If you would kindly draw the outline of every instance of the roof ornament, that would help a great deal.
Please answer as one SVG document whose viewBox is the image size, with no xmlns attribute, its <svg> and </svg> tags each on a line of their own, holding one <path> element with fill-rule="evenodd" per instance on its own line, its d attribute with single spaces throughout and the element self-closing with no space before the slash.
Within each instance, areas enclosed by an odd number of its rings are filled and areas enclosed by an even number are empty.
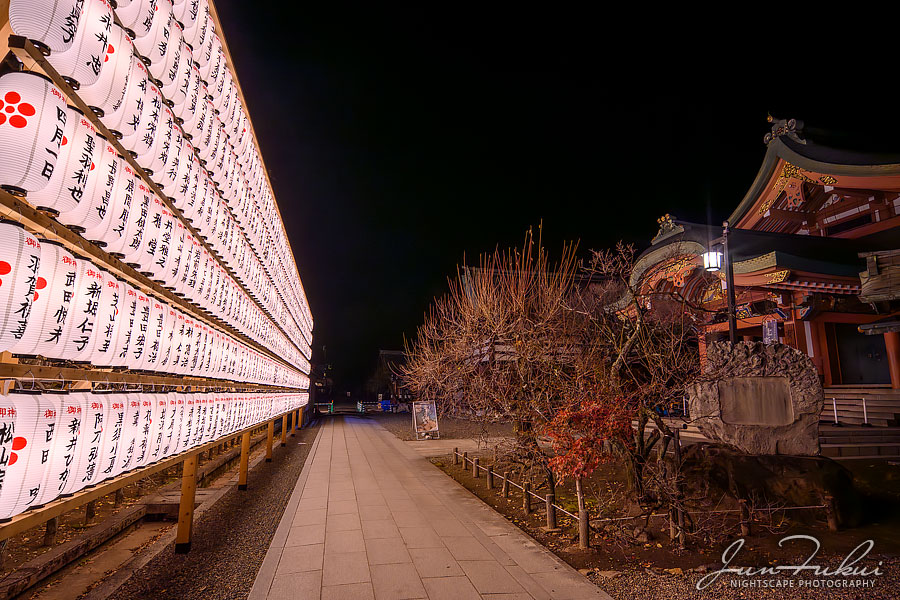
<svg viewBox="0 0 900 600">
<path fill-rule="evenodd" d="M 675 222 L 676 217 L 669 214 L 666 214 L 656 220 L 660 228 L 650 244 L 654 245 L 667 238 L 672 235 L 684 232 L 684 228 Z"/>
<path fill-rule="evenodd" d="M 803 130 L 804 125 L 803 121 L 796 119 L 777 119 L 770 114 L 767 117 L 767 122 L 772 123 L 771 131 L 764 136 L 764 143 L 767 145 L 777 138 L 784 136 L 788 137 L 797 143 L 805 145 L 807 141 L 799 137 Z"/>
</svg>

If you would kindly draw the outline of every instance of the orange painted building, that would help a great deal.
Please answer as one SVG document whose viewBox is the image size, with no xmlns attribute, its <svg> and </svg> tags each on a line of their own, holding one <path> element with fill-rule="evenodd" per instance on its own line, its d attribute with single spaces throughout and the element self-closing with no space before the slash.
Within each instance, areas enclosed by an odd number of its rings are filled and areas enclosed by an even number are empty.
<svg viewBox="0 0 900 600">
<path fill-rule="evenodd" d="M 861 412 L 854 408 L 851 421 L 897 424 L 900 420 L 900 159 L 845 152 L 821 146 L 803 138 L 802 125 L 792 120 L 776 122 L 766 137 L 767 151 L 762 165 L 748 192 L 728 219 L 730 252 L 733 263 L 738 339 L 779 340 L 809 354 L 819 370 L 835 415 L 843 410 L 838 404 L 858 405 L 861 397 L 871 398 Z M 632 279 L 656 290 L 676 291 L 707 312 L 700 345 L 728 337 L 725 272 L 707 272 L 703 266 L 703 254 L 711 249 L 710 243 L 722 235 L 722 227 L 682 222 L 666 214 L 650 247 L 640 256 Z"/>
</svg>

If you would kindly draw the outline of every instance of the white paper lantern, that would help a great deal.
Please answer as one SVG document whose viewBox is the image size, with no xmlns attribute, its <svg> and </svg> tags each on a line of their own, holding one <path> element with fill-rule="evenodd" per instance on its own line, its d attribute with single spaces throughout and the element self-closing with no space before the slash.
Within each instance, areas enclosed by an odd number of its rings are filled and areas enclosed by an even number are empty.
<svg viewBox="0 0 900 600">
<path fill-rule="evenodd" d="M 64 52 L 51 54 L 47 59 L 59 74 L 73 83 L 75 87 L 79 85 L 89 86 L 97 82 L 105 65 L 104 61 L 114 22 L 112 9 L 106 0 L 85 0 L 85 4 L 71 48 Z"/>
<path fill-rule="evenodd" d="M 79 454 L 73 464 L 73 476 L 69 477 L 66 487 L 63 491 L 63 495 L 70 495 L 92 484 L 99 479 L 104 437 L 104 432 L 108 415 L 107 405 L 104 401 L 104 395 L 96 393 L 85 393 L 84 398 L 84 410 L 82 414 L 81 431 L 81 436 L 83 440 Z"/>
<path fill-rule="evenodd" d="M 97 475 L 92 479 L 95 483 L 114 477 L 120 473 L 119 461 L 125 454 L 126 415 L 128 410 L 128 395 L 124 393 L 102 394 L 105 412 L 105 429 L 103 441 L 101 448 Z"/>
<path fill-rule="evenodd" d="M 67 114 L 62 93 L 44 77 L 35 73 L 7 73 L 0 78 L 0 184 L 11 190 L 33 193 L 42 189 L 49 183 L 55 169 L 65 130 Z"/>
<path fill-rule="evenodd" d="M 139 261 L 141 257 L 143 248 L 143 239 L 155 194 L 142 182 L 138 179 L 128 218 L 128 224 L 125 231 L 125 242 L 120 250 L 123 262 L 140 266 Z"/>
<path fill-rule="evenodd" d="M 102 240 L 114 220 L 116 184 L 123 167 L 124 162 L 113 147 L 102 136 L 98 136 L 98 155 L 95 160 L 95 169 L 85 195 L 87 200 L 80 204 L 78 210 L 66 213 L 66 217 L 75 220 L 74 225 L 83 229 L 82 236 L 87 239 L 97 242 L 102 246 L 106 246 Z"/>
<path fill-rule="evenodd" d="M 82 11 L 83 0 L 11 0 L 9 4 L 9 21 L 13 32 L 17 35 L 23 36 L 55 52 L 61 53 L 70 49 L 74 41 Z"/>
<path fill-rule="evenodd" d="M 169 414 L 167 394 L 161 393 L 151 393 L 146 395 L 153 405 L 152 420 L 149 438 L 149 444 L 148 457 L 144 464 L 152 464 L 164 457 L 163 451 L 165 444 L 166 424 Z"/>
<path fill-rule="evenodd" d="M 137 300 L 135 316 L 132 326 L 130 339 L 129 356 L 126 366 L 133 370 L 143 370 L 145 367 L 149 346 L 149 335 L 151 315 L 151 302 L 150 297 L 137 289 Z"/>
<path fill-rule="evenodd" d="M 184 32 L 185 38 L 192 46 L 195 50 L 201 47 L 211 39 L 213 31 L 213 26 L 208 4 L 207 0 L 200 0 L 196 15 L 192 14 L 188 15 L 190 17 L 188 21 L 183 21 L 185 28 Z"/>
<path fill-rule="evenodd" d="M 9 350 L 15 354 L 36 355 L 58 354 L 54 349 L 61 345 L 63 333 L 76 287 L 78 271 L 74 256 L 57 243 L 40 240 L 41 257 L 31 311 L 26 328 L 21 337 Z"/>
<path fill-rule="evenodd" d="M 161 453 L 161 459 L 177 453 L 177 449 L 180 437 L 181 428 L 181 424 L 184 414 L 184 404 L 178 405 L 178 394 L 171 392 L 165 395 L 168 405 L 166 418 L 164 423 L 163 446 Z"/>
<path fill-rule="evenodd" d="M 163 105 L 160 118 L 157 125 L 157 130 L 153 147 L 144 155 L 140 157 L 139 161 L 146 171 L 154 175 L 154 180 L 159 182 L 164 176 L 163 169 L 173 153 L 177 155 L 180 150 L 180 132 L 176 123 L 174 114 L 168 106 Z"/>
<path fill-rule="evenodd" d="M 149 70 L 154 77 L 161 82 L 163 90 L 172 85 L 173 81 L 177 79 L 183 36 L 181 27 L 175 18 L 174 14 L 170 10 L 166 26 L 161 32 L 161 36 L 157 43 L 146 56 L 150 61 Z"/>
<path fill-rule="evenodd" d="M 177 438 L 176 443 L 172 451 L 173 454 L 178 454 L 187 449 L 189 441 L 189 434 L 192 421 L 191 422 L 192 415 L 187 403 L 190 394 L 181 392 L 176 392 L 175 397 L 177 405 L 181 417 L 177 422 L 175 426 L 179 428 L 176 433 Z"/>
<path fill-rule="evenodd" d="M 104 243 L 106 251 L 116 256 L 124 256 L 122 252 L 130 239 L 130 218 L 135 196 L 138 189 L 138 178 L 132 169 L 124 160 L 120 160 L 120 167 L 113 191 L 110 211 L 111 219 L 107 228 L 99 233 L 100 240 Z"/>
<path fill-rule="evenodd" d="M 117 25 L 113 25 L 103 60 L 105 64 L 97 81 L 89 85 L 84 85 L 77 91 L 80 98 L 102 116 L 114 119 L 113 115 L 124 105 L 125 97 L 134 56 L 133 44 L 122 28 Z"/>
<path fill-rule="evenodd" d="M 191 64 L 190 69 L 189 78 L 184 100 L 175 105 L 175 113 L 182 121 L 182 125 L 185 133 L 190 133 L 189 124 L 193 122 L 204 98 L 204 91 L 205 87 L 196 64 Z"/>
<path fill-rule="evenodd" d="M 135 57 L 130 63 L 130 68 L 127 80 L 124 98 L 119 108 L 113 113 L 103 118 L 104 124 L 113 131 L 119 133 L 122 137 L 122 143 L 128 148 L 132 138 L 137 135 L 138 128 L 142 121 L 143 112 L 147 107 L 147 96 L 149 81 L 149 74 L 144 64 L 139 58 Z M 125 145 L 127 141 L 129 145 Z"/>
<path fill-rule="evenodd" d="M 75 470 L 76 460 L 80 453 L 86 437 L 82 422 L 85 415 L 87 399 L 84 393 L 62 393 L 61 397 L 58 430 L 54 436 L 52 449 L 48 453 L 49 460 L 46 464 L 45 476 L 38 499 L 33 504 L 38 505 L 44 504 L 62 495 L 70 482 L 70 478 L 76 477 Z M 54 392 L 45 392 L 46 395 Z"/>
<path fill-rule="evenodd" d="M 120 320 L 120 311 L 124 305 L 124 291 L 123 284 L 109 272 L 101 271 L 102 279 L 102 289 L 99 300 L 94 334 L 89 361 L 96 366 L 110 366 L 116 364 L 115 357 L 117 349 L 116 344 Z"/>
<path fill-rule="evenodd" d="M 166 321 L 166 316 L 168 308 L 165 303 L 155 298 L 150 298 L 150 317 L 149 326 L 147 334 L 147 347 L 145 353 L 146 359 L 142 367 L 145 370 L 155 371 L 159 369 L 160 354 L 163 338 L 163 331 Z"/>
<path fill-rule="evenodd" d="M 99 326 L 98 317 L 104 281 L 103 271 L 88 261 L 76 257 L 77 269 L 78 273 L 75 294 L 71 302 L 68 316 L 57 358 L 62 358 L 77 362 L 88 362 L 92 356 L 94 337 Z"/>
<path fill-rule="evenodd" d="M 141 38 L 155 31 L 155 27 L 157 20 L 166 17 L 166 13 L 161 13 L 156 0 L 129 0 L 123 3 L 121 0 L 117 3 L 116 14 L 123 26 L 129 30 L 135 38 Z"/>
<path fill-rule="evenodd" d="M 14 392 L 0 399 L 0 523 L 22 511 L 20 499 L 25 486 L 29 465 L 33 464 L 34 450 L 37 443 L 38 427 L 40 420 L 40 396 L 36 394 L 22 394 Z M 33 487 L 35 482 L 31 481 L 27 484 Z"/>
<path fill-rule="evenodd" d="M 148 82 L 144 102 L 145 102 L 138 125 L 133 135 L 124 136 L 121 141 L 123 146 L 136 154 L 139 164 L 146 167 L 153 160 L 156 140 L 162 125 L 162 118 L 164 114 L 164 101 L 161 93 L 156 85 Z"/>
<path fill-rule="evenodd" d="M 150 21 L 146 17 L 134 31 L 136 35 L 134 39 L 135 47 L 141 55 L 149 59 L 159 43 L 167 41 L 168 35 L 168 29 L 172 4 L 167 0 L 152 0 L 154 15 Z M 127 24 L 123 21 L 124 26 L 134 29 Z"/>
<path fill-rule="evenodd" d="M 190 47 L 187 42 L 182 39 L 181 44 L 176 63 L 172 68 L 172 74 L 174 75 L 169 82 L 165 83 L 162 90 L 167 99 L 170 100 L 177 116 L 180 116 L 179 108 L 186 100 L 190 91 L 193 66 L 193 54 Z"/>
<path fill-rule="evenodd" d="M 156 394 L 144 393 L 143 392 L 136 395 L 140 404 L 139 415 L 139 432 L 137 438 L 136 453 L 133 468 L 140 468 L 153 461 L 152 455 L 153 445 L 156 439 L 154 435 L 154 431 L 155 423 L 159 410 L 155 401 Z"/>
<path fill-rule="evenodd" d="M 157 364 L 156 370 L 160 372 L 169 372 L 170 367 L 170 363 L 174 356 L 173 349 L 175 327 L 177 320 L 176 311 L 171 305 L 166 305 L 165 309 L 163 325 L 161 329 L 160 338 L 159 358 Z"/>
<path fill-rule="evenodd" d="M 39 272 L 41 256 L 41 245 L 37 238 L 28 232 L 18 223 L 0 221 L 0 328 L 0 352 L 8 350 L 20 341 L 26 330 L 29 323 Z"/>
</svg>

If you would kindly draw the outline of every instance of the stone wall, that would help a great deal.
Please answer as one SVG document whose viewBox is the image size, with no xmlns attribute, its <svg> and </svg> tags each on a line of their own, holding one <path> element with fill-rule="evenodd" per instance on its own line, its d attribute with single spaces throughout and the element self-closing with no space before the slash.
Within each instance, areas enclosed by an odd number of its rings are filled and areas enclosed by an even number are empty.
<svg viewBox="0 0 900 600">
<path fill-rule="evenodd" d="M 819 416 L 824 403 L 824 392 L 812 360 L 805 354 L 783 344 L 765 344 L 758 342 L 739 342 L 732 347 L 727 341 L 709 344 L 705 377 L 689 390 L 689 410 L 691 418 L 706 436 L 750 454 L 777 455 L 818 455 L 820 450 L 818 436 Z"/>
</svg>

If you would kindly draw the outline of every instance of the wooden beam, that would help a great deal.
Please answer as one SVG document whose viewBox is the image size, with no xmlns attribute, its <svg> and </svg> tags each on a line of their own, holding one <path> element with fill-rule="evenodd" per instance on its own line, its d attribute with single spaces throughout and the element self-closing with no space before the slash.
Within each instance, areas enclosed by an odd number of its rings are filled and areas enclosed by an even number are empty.
<svg viewBox="0 0 900 600">
<path fill-rule="evenodd" d="M 270 420 L 267 424 L 267 431 L 266 454 L 265 462 L 272 462 L 273 454 L 274 423 L 274 420 Z"/>
<path fill-rule="evenodd" d="M 183 462 L 181 485 L 181 495 L 179 509 L 179 517 L 176 536 L 175 553 L 186 553 L 190 550 L 196 487 L 196 473 L 198 458 L 198 453 L 191 453 Z"/>
<path fill-rule="evenodd" d="M 790 211 L 781 209 L 771 208 L 764 214 L 764 217 L 790 221 L 794 223 L 802 223 L 807 222 L 812 224 L 815 220 L 815 216 L 805 212 L 797 211 Z"/>
<path fill-rule="evenodd" d="M 250 448 L 250 431 L 246 431 L 242 436 L 241 441 L 241 449 L 239 473 L 239 477 L 238 490 L 247 490 L 248 471 Z"/>
</svg>

